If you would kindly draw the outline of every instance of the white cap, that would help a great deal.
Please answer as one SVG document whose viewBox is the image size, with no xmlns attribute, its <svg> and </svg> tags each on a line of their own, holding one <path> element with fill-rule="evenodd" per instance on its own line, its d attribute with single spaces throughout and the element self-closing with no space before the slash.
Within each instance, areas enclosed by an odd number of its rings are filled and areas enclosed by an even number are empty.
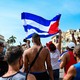
<svg viewBox="0 0 80 80">
<path fill-rule="evenodd" d="M 69 42 L 71 43 L 68 43 L 67 47 L 71 49 L 74 49 L 75 45 L 75 43 L 73 42 Z"/>
</svg>

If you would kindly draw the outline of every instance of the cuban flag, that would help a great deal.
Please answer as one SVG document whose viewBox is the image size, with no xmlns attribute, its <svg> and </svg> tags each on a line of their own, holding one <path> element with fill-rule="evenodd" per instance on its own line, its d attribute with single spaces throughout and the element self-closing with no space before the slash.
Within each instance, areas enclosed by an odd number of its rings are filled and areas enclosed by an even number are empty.
<svg viewBox="0 0 80 80">
<path fill-rule="evenodd" d="M 24 29 L 27 34 L 26 40 L 27 39 L 31 38 L 34 33 L 37 33 L 41 36 L 39 37 L 45 38 L 46 37 L 53 36 L 58 33 L 59 30 L 58 25 L 59 27 L 59 22 L 61 15 L 61 14 L 56 15 L 53 19 L 49 20 L 47 20 L 37 15 L 30 13 L 25 12 L 21 13 L 21 18 L 24 23 L 23 22 Z"/>
</svg>

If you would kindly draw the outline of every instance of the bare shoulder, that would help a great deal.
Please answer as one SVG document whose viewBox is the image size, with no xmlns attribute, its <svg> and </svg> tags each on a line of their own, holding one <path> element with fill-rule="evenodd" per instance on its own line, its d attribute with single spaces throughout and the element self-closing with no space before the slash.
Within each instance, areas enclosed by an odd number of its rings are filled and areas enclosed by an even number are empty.
<svg viewBox="0 0 80 80">
<path fill-rule="evenodd" d="M 69 58 L 69 54 L 67 53 L 66 52 L 63 56 L 64 59 L 68 59 Z"/>
<path fill-rule="evenodd" d="M 76 72 L 76 71 L 73 65 L 71 66 L 69 67 L 71 68 L 69 68 L 67 73 L 63 80 L 72 80 L 73 78 L 74 76 L 75 78 Z"/>
<path fill-rule="evenodd" d="M 30 53 L 32 49 L 33 48 L 28 48 L 30 49 L 26 49 L 23 54 L 24 55 L 26 55 Z"/>
<path fill-rule="evenodd" d="M 49 51 L 47 47 L 43 47 L 43 50 L 47 51 L 48 53 Z"/>
<path fill-rule="evenodd" d="M 49 54 L 49 51 L 47 47 L 43 47 L 43 51 L 44 53 Z"/>
<path fill-rule="evenodd" d="M 68 62 L 70 58 L 68 52 L 64 54 L 63 59 L 66 63 Z"/>
<path fill-rule="evenodd" d="M 69 67 L 71 68 L 68 69 L 68 73 L 71 73 L 74 77 L 76 73 L 76 70 L 74 66 L 73 65 Z"/>
<path fill-rule="evenodd" d="M 69 55 L 68 52 L 64 54 L 67 58 Z"/>
<path fill-rule="evenodd" d="M 65 68 L 66 62 L 67 64 L 68 55 L 67 53 L 63 55 L 60 59 L 61 59 L 60 66 L 61 70 L 64 66 Z"/>
<path fill-rule="evenodd" d="M 67 52 L 66 54 L 63 55 L 61 59 L 62 59 L 62 60 L 67 58 L 68 56 Z"/>
</svg>

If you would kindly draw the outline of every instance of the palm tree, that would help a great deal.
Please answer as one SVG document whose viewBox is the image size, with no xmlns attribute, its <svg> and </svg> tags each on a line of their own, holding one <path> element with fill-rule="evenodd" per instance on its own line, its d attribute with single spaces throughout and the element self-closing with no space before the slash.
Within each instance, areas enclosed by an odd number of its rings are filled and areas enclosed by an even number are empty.
<svg viewBox="0 0 80 80">
<path fill-rule="evenodd" d="M 8 44 L 12 44 L 13 46 L 13 43 L 16 43 L 16 37 L 12 35 L 13 36 L 9 37 L 9 39 L 7 41 Z"/>
<path fill-rule="evenodd" d="M 7 38 L 7 43 L 10 44 L 10 40 L 8 39 Z"/>
</svg>

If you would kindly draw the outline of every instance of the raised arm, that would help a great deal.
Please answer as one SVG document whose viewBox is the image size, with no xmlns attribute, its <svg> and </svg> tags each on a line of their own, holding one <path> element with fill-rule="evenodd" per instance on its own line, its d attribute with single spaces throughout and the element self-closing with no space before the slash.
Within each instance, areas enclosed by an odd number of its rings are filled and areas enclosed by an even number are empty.
<svg viewBox="0 0 80 80">
<path fill-rule="evenodd" d="M 58 43 L 57 47 L 61 54 L 61 41 L 62 37 L 61 34 L 62 34 L 61 30 L 59 30 L 59 34 Z"/>
<path fill-rule="evenodd" d="M 76 40 L 74 36 L 74 32 L 70 35 L 72 35 L 72 40 L 77 46 L 77 44 Z"/>
</svg>

